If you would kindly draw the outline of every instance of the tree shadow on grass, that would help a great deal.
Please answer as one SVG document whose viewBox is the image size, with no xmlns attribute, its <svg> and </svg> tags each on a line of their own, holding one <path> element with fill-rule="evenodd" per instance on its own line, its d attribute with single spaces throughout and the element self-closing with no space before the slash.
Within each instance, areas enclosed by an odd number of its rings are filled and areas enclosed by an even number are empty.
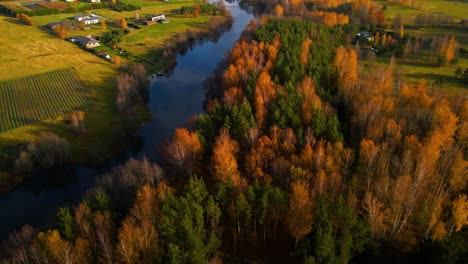
<svg viewBox="0 0 468 264">
<path fill-rule="evenodd" d="M 444 75 L 433 73 L 412 73 L 410 74 L 406 74 L 407 77 L 415 79 L 424 79 L 427 81 L 436 81 L 441 80 L 445 82 L 450 82 L 457 83 L 458 81 L 455 77 Z"/>
<path fill-rule="evenodd" d="M 412 60 L 404 59 L 402 60 L 398 60 L 397 63 L 399 65 L 412 67 L 425 68 L 432 68 L 436 67 L 436 65 L 429 62 L 423 62 L 419 60 L 411 59 Z"/>
<path fill-rule="evenodd" d="M 29 26 L 21 22 L 17 19 L 15 18 L 8 17 L 4 20 L 6 21 L 14 24 L 20 25 L 27 26 Z"/>
<path fill-rule="evenodd" d="M 457 79 L 453 76 L 450 76 L 432 73 L 413 73 L 411 74 L 406 74 L 406 77 L 419 80 L 426 80 L 427 83 L 429 87 L 436 89 L 437 88 L 448 88 L 454 86 L 461 86 L 465 88 L 466 89 L 468 89 L 468 87 L 460 85 L 463 84 Z"/>
<path fill-rule="evenodd" d="M 180 15 L 180 10 L 182 9 L 178 8 L 180 9 L 173 9 L 169 11 L 170 14 L 179 15 Z"/>
</svg>

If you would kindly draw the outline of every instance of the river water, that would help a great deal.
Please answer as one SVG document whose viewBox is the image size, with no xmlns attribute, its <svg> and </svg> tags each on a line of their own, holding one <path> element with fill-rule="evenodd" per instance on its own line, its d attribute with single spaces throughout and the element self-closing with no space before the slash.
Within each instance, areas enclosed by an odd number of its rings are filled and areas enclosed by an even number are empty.
<svg viewBox="0 0 468 264">
<path fill-rule="evenodd" d="M 188 122 L 192 116 L 203 113 L 203 103 L 206 93 L 203 83 L 214 71 L 225 55 L 226 51 L 230 50 L 250 21 L 254 17 L 235 3 L 226 3 L 226 7 L 231 10 L 234 17 L 234 22 L 231 28 L 223 33 L 216 41 L 207 40 L 197 43 L 186 52 L 177 56 L 177 65 L 168 76 L 156 78 L 152 80 L 149 93 L 149 107 L 154 119 L 143 127 L 140 134 L 143 144 L 137 152 L 113 161 L 102 169 L 89 168 L 78 166 L 68 171 L 41 173 L 40 177 L 33 177 L 7 195 L 0 198 L 0 241 L 6 239 L 9 233 L 20 228 L 26 223 L 41 228 L 50 225 L 59 207 L 68 204 L 77 203 L 86 190 L 93 186 L 97 177 L 126 161 L 130 157 L 147 157 L 151 160 L 157 160 L 157 151 L 163 143 L 169 139 L 177 127 L 187 126 Z"/>
</svg>

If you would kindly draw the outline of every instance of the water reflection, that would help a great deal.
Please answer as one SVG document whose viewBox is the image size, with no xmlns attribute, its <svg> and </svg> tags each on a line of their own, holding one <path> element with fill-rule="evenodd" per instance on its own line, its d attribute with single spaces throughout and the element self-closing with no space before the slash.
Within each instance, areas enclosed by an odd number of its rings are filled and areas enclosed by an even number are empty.
<svg viewBox="0 0 468 264">
<path fill-rule="evenodd" d="M 234 17 L 234 22 L 229 30 L 218 38 L 196 42 L 187 53 L 182 53 L 177 56 L 177 66 L 169 75 L 153 79 L 150 88 L 150 102 L 149 106 L 153 116 L 153 121 L 144 126 L 141 132 L 141 135 L 144 141 L 144 148 L 140 154 L 140 158 L 144 155 L 152 160 L 159 161 L 158 151 L 168 138 L 170 138 L 177 127 L 188 127 L 193 116 L 203 113 L 203 104 L 205 97 L 204 81 L 209 78 L 220 62 L 238 39 L 244 29 L 254 17 L 243 10 L 235 3 L 226 5 L 231 11 Z"/>
</svg>

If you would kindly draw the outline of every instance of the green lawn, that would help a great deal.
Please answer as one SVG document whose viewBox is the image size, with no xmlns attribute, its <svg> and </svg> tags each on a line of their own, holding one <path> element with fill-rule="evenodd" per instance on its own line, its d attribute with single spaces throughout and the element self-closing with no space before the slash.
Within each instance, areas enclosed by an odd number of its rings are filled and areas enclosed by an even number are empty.
<svg viewBox="0 0 468 264">
<path fill-rule="evenodd" d="M 456 1 L 440 0 L 425 0 L 420 2 L 419 8 L 425 11 L 442 14 L 448 15 L 459 19 L 463 19 L 468 17 L 468 3 L 464 3 Z"/>
<path fill-rule="evenodd" d="M 37 26 L 27 26 L 20 23 L 14 18 L 0 15 L 0 46 L 0 80 L 8 80 L 25 77 L 59 69 L 74 67 L 79 78 L 90 91 L 90 96 L 95 103 L 85 111 L 88 127 L 87 134 L 78 138 L 74 137 L 69 128 L 64 125 L 65 116 L 60 116 L 26 126 L 0 133 L 0 147 L 6 145 L 27 142 L 33 140 L 40 130 L 50 130 L 71 140 L 77 153 L 82 157 L 89 146 L 108 137 L 108 132 L 121 121 L 114 107 L 115 88 L 114 79 L 116 72 L 115 65 L 84 50 L 72 43 L 59 39 L 49 31 L 40 27 L 50 22 L 73 18 L 74 14 L 56 14 L 58 15 L 38 16 L 32 18 Z M 139 0 L 137 4 L 145 5 L 140 12 L 141 16 L 158 13 L 166 13 L 171 22 L 167 24 L 159 24 L 132 31 L 119 46 L 127 50 L 136 56 L 145 57 L 146 54 L 153 54 L 155 50 L 162 47 L 165 41 L 175 33 L 179 33 L 191 28 L 195 30 L 203 27 L 203 23 L 209 20 L 210 16 L 190 17 L 184 17 L 175 14 L 182 5 L 193 5 L 196 1 L 190 0 L 164 3 L 160 1 Z M 107 18 L 134 17 L 134 11 L 121 13 L 106 9 L 94 10 L 94 12 Z M 75 35 L 98 35 L 104 31 L 100 25 L 93 25 L 90 30 L 78 30 L 70 32 L 70 36 Z M 107 24 L 112 28 L 111 22 Z"/>
<path fill-rule="evenodd" d="M 458 41 L 461 47 L 468 48 L 468 32 L 457 23 L 461 20 L 459 19 L 468 17 L 468 3 L 462 3 L 453 1 L 439 0 L 418 0 L 416 8 L 405 6 L 388 1 L 380 0 L 375 1 L 387 7 L 386 14 L 389 26 L 397 14 L 402 15 L 403 23 L 406 27 L 405 32 L 417 38 L 442 38 L 448 36 L 454 35 Z M 405 59 L 397 59 L 397 73 L 405 82 L 416 83 L 422 80 L 426 80 L 431 88 L 436 91 L 459 94 L 468 94 L 468 87 L 455 78 L 454 73 L 458 67 L 464 68 L 468 68 L 468 58 L 460 56 L 456 65 L 441 67 L 436 66 L 436 57 L 420 54 L 417 56 L 409 56 Z M 416 15 L 421 13 L 429 13 L 445 15 L 454 17 L 454 23 L 452 27 L 425 27 L 415 28 L 409 27 L 414 25 L 414 19 Z M 378 62 L 386 64 L 390 61 L 390 54 L 386 54 L 377 58 Z M 432 86 L 437 80 L 443 80 L 442 86 Z"/>
<path fill-rule="evenodd" d="M 10 80 L 0 81 L 0 133 L 19 127 L 32 124 L 61 115 L 67 114 L 75 110 L 82 110 L 89 106 L 91 102 L 87 88 L 83 86 L 74 69 L 68 68 Z"/>
<path fill-rule="evenodd" d="M 388 21 L 388 24 L 391 24 L 393 19 L 399 14 L 401 15 L 403 22 L 403 24 L 408 25 L 413 24 L 414 20 L 414 18 L 417 14 L 424 13 L 424 11 L 416 9 L 415 9 L 405 6 L 393 2 L 382 0 L 378 0 L 374 2 L 376 2 L 382 5 L 383 7 L 383 5 L 387 6 L 387 10 L 385 11 L 386 17 Z"/>
<path fill-rule="evenodd" d="M 114 77 L 117 71 L 114 65 L 80 48 L 74 44 L 60 39 L 39 27 L 28 26 L 18 23 L 17 19 L 0 15 L 0 35 L 6 37 L 0 37 L 0 80 L 8 80 L 22 78 L 51 71 L 67 68 L 74 67 L 78 77 L 89 90 L 89 95 L 94 103 L 89 107 L 85 109 L 88 131 L 84 136 L 78 138 L 74 136 L 72 132 L 64 123 L 65 116 L 58 116 L 33 124 L 0 133 L 0 147 L 7 145 L 22 144 L 33 140 L 40 131 L 47 130 L 68 138 L 72 142 L 74 153 L 82 158 L 88 148 L 105 138 L 114 125 L 120 123 L 120 119 L 114 107 L 114 100 L 115 88 Z"/>
<path fill-rule="evenodd" d="M 193 0 L 186 0 L 172 1 L 164 2 L 160 0 L 121 0 L 123 3 L 136 5 L 141 7 L 154 6 L 158 6 L 181 5 L 186 5 L 193 4 Z"/>
<path fill-rule="evenodd" d="M 455 78 L 455 72 L 458 67 L 464 68 L 468 68 L 468 59 L 466 58 L 460 57 L 457 64 L 449 66 L 440 67 L 436 66 L 436 58 L 427 56 L 409 56 L 404 59 L 397 59 L 397 63 L 396 74 L 403 80 L 410 83 L 417 83 L 422 80 L 426 80 L 431 90 L 452 94 L 468 95 L 468 87 L 460 81 Z M 382 56 L 378 56 L 377 61 L 383 64 L 388 64 L 392 55 L 386 54 Z M 433 85 L 437 80 L 443 80 L 443 84 L 441 86 Z"/>
<path fill-rule="evenodd" d="M 36 26 L 28 26 L 21 23 L 15 18 L 0 14 L 0 83 L 9 83 L 4 80 L 18 80 L 29 88 L 42 87 L 46 84 L 37 84 L 33 76 L 41 76 L 57 70 L 73 68 L 77 79 L 88 89 L 87 96 L 92 103 L 84 108 L 87 132 L 77 137 L 65 121 L 69 117 L 67 112 L 77 108 L 57 109 L 54 104 L 71 104 L 73 97 L 61 99 L 57 96 L 56 101 L 40 100 L 42 105 L 26 109 L 26 115 L 34 116 L 34 120 L 41 121 L 12 129 L 0 133 L 0 154 L 5 154 L 6 149 L 18 149 L 18 145 L 26 144 L 34 139 L 42 131 L 50 131 L 67 139 L 71 144 L 74 159 L 78 161 L 98 161 L 104 159 L 121 147 L 116 142 L 115 132 L 121 127 L 121 120 L 114 103 L 116 90 L 115 78 L 118 68 L 106 60 L 98 57 L 71 42 L 60 39 L 50 30 L 43 27 L 49 23 L 73 18 L 74 14 L 62 14 L 32 17 Z M 192 5 L 198 1 L 193 0 L 164 2 L 154 0 L 124 0 L 124 2 L 143 6 L 139 13 L 140 17 L 152 14 L 165 13 L 171 22 L 166 24 L 157 24 L 148 27 L 144 26 L 139 30 L 132 30 L 118 46 L 132 54 L 128 60 L 132 62 L 139 62 L 151 60 L 151 67 L 156 68 L 166 67 L 171 60 L 169 58 L 157 60 L 166 43 L 176 35 L 189 29 L 196 31 L 206 30 L 206 23 L 212 16 L 186 17 L 178 15 L 181 5 Z M 69 36 L 78 35 L 99 35 L 106 31 L 114 28 L 111 20 L 124 17 L 130 22 L 134 19 L 135 12 L 117 12 L 107 9 L 94 10 L 94 12 L 108 19 L 108 29 L 104 30 L 100 24 L 91 26 L 89 30 L 77 30 L 70 32 Z M 0 193 L 5 192 L 21 181 L 21 178 L 7 173 L 0 174 Z M 9 111 L 15 108 L 3 102 L 1 107 L 9 110 L 0 110 L 2 122 L 13 122 L 15 127 L 20 125 L 7 116 L 15 113 Z M 16 102 L 25 105 L 27 100 L 16 92 Z M 61 111 L 47 114 L 49 108 Z M 29 83 L 23 80 L 31 80 L 35 83 L 34 87 Z M 8 100 L 0 94 L 2 100 Z M 55 88 L 51 85 L 45 89 Z"/>
<path fill-rule="evenodd" d="M 35 16 L 31 17 L 34 22 L 36 26 L 41 26 L 46 25 L 51 22 L 57 22 L 68 19 L 73 20 L 74 14 L 66 13 L 65 14 L 61 13 L 61 14 L 50 15 L 44 16 Z"/>
<path fill-rule="evenodd" d="M 460 45 L 465 48 L 468 48 L 468 31 L 464 30 L 460 28 L 451 28 L 429 27 L 421 27 L 423 28 L 415 29 L 405 29 L 405 32 L 409 33 L 412 37 L 413 36 L 420 38 L 432 38 L 436 37 L 455 36 Z"/>
<path fill-rule="evenodd" d="M 403 16 L 405 24 L 410 20 L 414 19 L 414 16 L 419 13 L 428 12 L 436 14 L 441 14 L 450 16 L 458 20 L 466 18 L 468 15 L 468 3 L 463 3 L 455 1 L 441 0 L 421 0 L 417 1 L 416 7 L 412 8 L 408 6 L 401 5 L 390 1 L 382 0 L 375 0 L 377 2 L 388 7 L 386 13 L 388 18 L 393 19 L 397 14 L 401 14 Z"/>
<path fill-rule="evenodd" d="M 162 2 L 160 4 L 148 6 L 141 6 L 141 10 L 135 11 L 129 11 L 119 12 L 108 9 L 103 9 L 95 10 L 94 13 L 109 19 L 117 19 L 124 18 L 128 19 L 130 18 L 134 18 L 136 12 L 142 17 L 146 17 L 147 15 L 151 15 L 163 13 L 168 15 L 178 13 L 181 7 L 185 5 L 192 5 L 198 1 L 191 0 L 189 1 L 170 2 L 166 3 Z"/>
<path fill-rule="evenodd" d="M 161 47 L 170 36 L 176 33 L 185 31 L 189 29 L 199 30 L 199 29 L 204 27 L 205 24 L 212 16 L 201 16 L 196 18 L 192 17 L 185 17 L 178 15 L 168 16 L 170 23 L 164 24 L 157 24 L 149 26 L 142 26 L 140 30 L 135 30 L 131 32 L 119 46 L 127 50 L 131 51 L 134 56 L 143 56 L 151 52 L 159 47 Z"/>
</svg>

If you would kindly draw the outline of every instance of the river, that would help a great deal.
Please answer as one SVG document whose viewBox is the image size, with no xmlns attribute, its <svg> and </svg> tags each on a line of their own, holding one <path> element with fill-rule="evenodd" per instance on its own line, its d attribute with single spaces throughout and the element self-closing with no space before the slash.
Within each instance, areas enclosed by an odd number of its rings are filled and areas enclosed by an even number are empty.
<svg viewBox="0 0 468 264">
<path fill-rule="evenodd" d="M 138 146 L 139 150 L 112 161 L 102 169 L 90 168 L 77 166 L 67 171 L 43 173 L 39 176 L 33 176 L 13 191 L 0 198 L 0 241 L 6 239 L 9 233 L 20 228 L 25 224 L 30 224 L 39 228 L 50 226 L 59 207 L 64 205 L 77 203 L 86 190 L 94 185 L 96 178 L 115 167 L 125 162 L 128 158 L 135 157 L 141 158 L 145 156 L 152 160 L 158 160 L 157 149 L 171 137 L 175 129 L 179 127 L 185 127 L 192 116 L 203 113 L 203 103 L 206 93 L 203 83 L 214 71 L 225 55 L 226 51 L 230 50 L 241 34 L 253 16 L 239 7 L 238 2 L 226 3 L 226 7 L 231 10 L 234 17 L 234 21 L 231 28 L 223 33 L 216 41 L 207 40 L 198 42 L 183 54 L 177 55 L 177 65 L 168 76 L 158 77 L 151 81 L 149 93 L 149 107 L 154 119 L 141 129 L 140 135 L 143 142 L 143 146 Z"/>
</svg>

